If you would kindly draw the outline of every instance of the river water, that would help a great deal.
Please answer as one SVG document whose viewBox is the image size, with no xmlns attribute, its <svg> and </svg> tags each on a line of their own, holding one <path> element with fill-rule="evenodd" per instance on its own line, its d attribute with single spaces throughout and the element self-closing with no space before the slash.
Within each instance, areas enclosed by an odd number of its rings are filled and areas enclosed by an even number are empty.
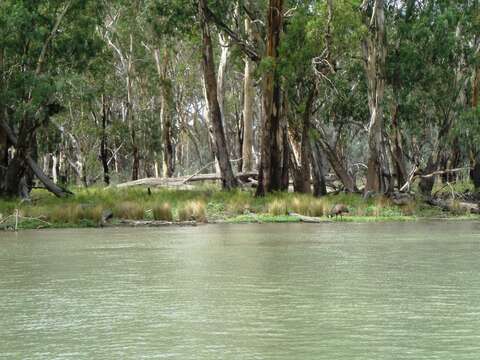
<svg viewBox="0 0 480 360">
<path fill-rule="evenodd" d="M 480 223 L 447 221 L 361 224 L 343 223 L 302 225 L 296 224 L 249 225 L 210 225 L 192 228 L 28 231 L 17 234 L 0 232 L 0 359 L 346 359 L 370 360 L 375 359 L 480 359 Z"/>
</svg>

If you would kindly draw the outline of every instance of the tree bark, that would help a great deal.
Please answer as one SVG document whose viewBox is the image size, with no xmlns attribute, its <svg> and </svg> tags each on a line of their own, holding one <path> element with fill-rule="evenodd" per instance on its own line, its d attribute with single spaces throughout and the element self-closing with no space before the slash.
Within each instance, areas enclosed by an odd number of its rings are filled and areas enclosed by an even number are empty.
<svg viewBox="0 0 480 360">
<path fill-rule="evenodd" d="M 267 19 L 267 35 L 266 58 L 272 62 L 271 67 L 264 75 L 263 84 L 263 100 L 264 114 L 262 126 L 261 143 L 261 160 L 259 176 L 259 183 L 257 189 L 257 196 L 262 196 L 269 192 L 281 190 L 284 177 L 284 166 L 282 166 L 285 162 L 283 158 L 285 154 L 283 147 L 284 141 L 286 134 L 282 134 L 281 127 L 281 92 L 279 75 L 276 69 L 276 63 L 278 56 L 278 51 L 283 22 L 283 0 L 269 0 Z"/>
<path fill-rule="evenodd" d="M 208 109 L 213 132 L 214 142 L 214 152 L 219 165 L 222 179 L 222 187 L 225 189 L 231 189 L 238 186 L 237 180 L 234 176 L 230 162 L 226 141 L 221 112 L 218 100 L 217 81 L 215 74 L 215 68 L 213 52 L 213 46 L 209 26 L 207 22 L 207 7 L 206 0 L 199 0 L 198 6 L 200 25 L 202 33 L 202 60 L 205 88 L 206 98 L 208 105 Z"/>
</svg>

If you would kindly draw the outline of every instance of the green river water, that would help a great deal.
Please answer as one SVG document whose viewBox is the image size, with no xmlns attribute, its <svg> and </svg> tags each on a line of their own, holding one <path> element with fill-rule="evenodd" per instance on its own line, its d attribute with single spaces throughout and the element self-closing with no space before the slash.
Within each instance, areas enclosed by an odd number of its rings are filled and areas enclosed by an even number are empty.
<svg viewBox="0 0 480 360">
<path fill-rule="evenodd" d="M 356 359 L 360 360 L 383 359 L 480 359 L 480 223 L 456 221 L 435 222 L 420 222 L 355 224 L 349 223 L 317 224 L 209 225 L 190 228 L 26 231 L 17 234 L 0 232 L 0 359 Z"/>
</svg>

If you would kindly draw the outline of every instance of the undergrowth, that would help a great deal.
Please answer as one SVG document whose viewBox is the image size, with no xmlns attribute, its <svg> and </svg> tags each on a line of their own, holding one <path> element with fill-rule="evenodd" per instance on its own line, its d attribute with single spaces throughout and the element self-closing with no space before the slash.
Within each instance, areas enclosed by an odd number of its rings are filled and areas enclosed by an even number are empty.
<svg viewBox="0 0 480 360">
<path fill-rule="evenodd" d="M 20 226 L 29 228 L 42 227 L 82 227 L 99 226 L 106 211 L 112 212 L 114 219 L 180 221 L 194 220 L 198 222 L 218 221 L 241 222 L 291 222 L 300 221 L 297 215 L 315 217 L 326 220 L 334 205 L 343 204 L 348 207 L 349 213 L 343 216 L 343 221 L 362 221 L 407 220 L 425 217 L 436 217 L 459 216 L 470 218 L 471 216 L 461 211 L 448 215 L 437 208 L 426 205 L 420 201 L 412 201 L 401 206 L 394 204 L 390 199 L 379 196 L 365 200 L 361 195 L 343 193 L 316 198 L 310 195 L 290 193 L 275 193 L 262 197 L 255 197 L 252 190 L 237 190 L 226 192 L 212 186 L 200 186 L 192 190 L 152 189 L 150 193 L 145 188 L 132 188 L 124 189 L 92 187 L 87 189 L 81 188 L 73 189 L 75 196 L 64 199 L 60 199 L 45 191 L 36 189 L 32 193 L 31 202 L 21 202 L 17 200 L 0 200 L 0 225 L 8 226 L 1 220 L 14 213 L 17 208 L 25 219 Z"/>
</svg>

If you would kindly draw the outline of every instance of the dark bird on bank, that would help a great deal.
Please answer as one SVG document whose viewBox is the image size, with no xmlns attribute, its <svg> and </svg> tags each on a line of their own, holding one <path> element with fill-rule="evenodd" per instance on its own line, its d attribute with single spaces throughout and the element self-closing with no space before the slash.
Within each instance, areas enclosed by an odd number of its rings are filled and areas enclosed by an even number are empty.
<svg viewBox="0 0 480 360">
<path fill-rule="evenodd" d="M 148 187 L 147 190 L 148 195 L 151 196 L 152 194 L 150 187 Z"/>
<path fill-rule="evenodd" d="M 336 219 L 340 214 L 341 219 L 343 218 L 343 214 L 348 213 L 349 213 L 349 210 L 347 206 L 343 204 L 337 204 L 333 206 L 329 214 L 329 217 L 331 217 L 335 216 Z"/>
</svg>

